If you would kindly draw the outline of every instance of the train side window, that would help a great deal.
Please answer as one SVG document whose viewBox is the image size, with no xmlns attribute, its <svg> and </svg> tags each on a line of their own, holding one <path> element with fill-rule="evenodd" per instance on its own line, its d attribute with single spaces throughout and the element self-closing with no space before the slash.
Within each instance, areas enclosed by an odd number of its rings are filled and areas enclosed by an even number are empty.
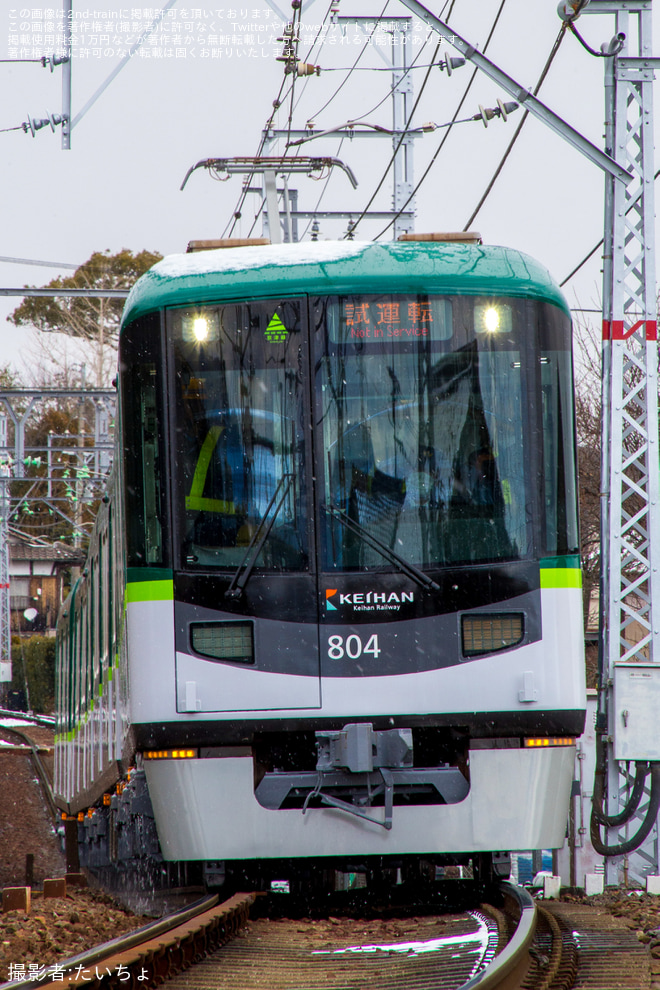
<svg viewBox="0 0 660 990">
<path fill-rule="evenodd" d="M 576 552 L 578 545 L 576 453 L 575 448 L 575 424 L 573 410 L 573 387 L 570 345 L 570 325 L 567 317 L 555 307 L 545 304 L 541 307 L 542 350 L 540 358 L 543 431 L 543 468 L 545 512 L 545 552 L 554 556 Z"/>
<path fill-rule="evenodd" d="M 123 331 L 120 346 L 120 384 L 124 433 L 123 467 L 126 496 L 127 557 L 129 566 L 164 565 L 164 503 L 163 465 L 164 431 L 162 407 L 160 326 L 158 316 L 154 315 L 137 320 Z"/>
</svg>

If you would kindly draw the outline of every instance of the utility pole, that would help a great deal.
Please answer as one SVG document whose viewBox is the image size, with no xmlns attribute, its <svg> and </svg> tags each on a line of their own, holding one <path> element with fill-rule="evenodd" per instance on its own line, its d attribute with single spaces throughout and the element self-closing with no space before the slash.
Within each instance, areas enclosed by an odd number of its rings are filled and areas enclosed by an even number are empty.
<svg viewBox="0 0 660 990">
<path fill-rule="evenodd" d="M 609 178 L 606 182 L 603 285 L 601 536 L 601 621 L 600 644 L 601 682 L 598 730 L 607 775 L 607 815 L 615 819 L 628 805 L 639 765 L 660 761 L 660 741 L 657 731 L 660 696 L 660 473 L 658 422 L 658 362 L 654 187 L 653 70 L 660 66 L 660 59 L 652 58 L 652 0 L 593 0 L 585 13 L 612 13 L 622 50 L 605 61 L 606 150 L 634 177 L 626 186 Z M 606 848 L 622 851 L 606 860 L 606 883 L 616 884 L 625 879 L 643 882 L 646 875 L 659 873 L 657 821 L 639 844 L 633 840 L 652 807 L 653 783 L 624 823 L 607 829 Z"/>
<path fill-rule="evenodd" d="M 357 138 L 380 139 L 386 138 L 392 141 L 393 159 L 392 210 L 368 211 L 364 218 L 388 220 L 394 217 L 393 239 L 414 230 L 415 202 L 413 196 L 413 145 L 420 132 L 406 132 L 413 100 L 413 79 L 410 70 L 411 61 L 412 21 L 411 17 L 387 17 L 387 24 L 392 26 L 392 41 L 389 59 L 379 46 L 375 49 L 391 71 L 392 129 L 376 128 L 359 130 L 349 124 L 326 132 L 316 132 L 312 121 L 306 130 L 272 129 L 264 133 L 264 148 L 269 150 L 273 141 L 281 139 L 300 144 L 328 134 Z M 368 35 L 375 22 L 375 17 L 334 15 L 332 22 L 344 28 L 355 26 Z M 270 220 L 272 197 L 277 195 L 273 184 L 267 186 L 265 174 L 263 188 L 260 192 L 266 205 L 263 218 L 263 233 L 273 240 Z M 350 219 L 361 211 L 295 211 L 290 214 L 296 219 L 321 217 Z M 285 211 L 288 203 L 287 190 L 283 190 Z"/>
</svg>

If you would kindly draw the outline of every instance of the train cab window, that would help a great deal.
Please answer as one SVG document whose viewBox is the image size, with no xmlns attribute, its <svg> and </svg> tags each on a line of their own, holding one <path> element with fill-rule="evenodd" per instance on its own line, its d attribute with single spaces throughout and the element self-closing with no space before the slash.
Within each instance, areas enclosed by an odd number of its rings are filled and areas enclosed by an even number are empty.
<svg viewBox="0 0 660 990">
<path fill-rule="evenodd" d="M 299 299 L 173 310 L 168 314 L 174 350 L 174 381 L 175 435 L 174 482 L 181 566 L 186 569 L 235 568 L 242 566 L 251 547 L 260 547 L 255 567 L 267 570 L 305 570 L 308 560 L 306 528 L 302 338 L 303 309 Z"/>
<path fill-rule="evenodd" d="M 578 552 L 577 487 L 572 365 L 570 344 L 571 332 L 569 319 L 557 307 L 543 303 L 539 308 L 541 407 L 542 412 L 544 521 L 545 525 L 544 552 L 550 555 L 561 555 Z"/>
<path fill-rule="evenodd" d="M 321 524 L 324 569 L 386 568 L 389 549 L 416 566 L 431 568 L 456 563 L 518 558 L 530 553 L 527 506 L 529 483 L 525 468 L 525 424 L 522 376 L 523 372 L 515 301 L 503 302 L 468 297 L 358 296 L 317 301 L 315 319 L 317 330 L 317 442 L 323 480 Z"/>
<path fill-rule="evenodd" d="M 153 315 L 135 321 L 123 331 L 120 346 L 120 370 L 121 414 L 124 426 L 123 474 L 126 494 L 127 556 L 129 566 L 151 566 L 165 564 L 163 543 L 164 523 L 164 487 L 163 483 L 164 429 L 162 406 L 162 366 L 160 324 L 158 316 Z"/>
</svg>

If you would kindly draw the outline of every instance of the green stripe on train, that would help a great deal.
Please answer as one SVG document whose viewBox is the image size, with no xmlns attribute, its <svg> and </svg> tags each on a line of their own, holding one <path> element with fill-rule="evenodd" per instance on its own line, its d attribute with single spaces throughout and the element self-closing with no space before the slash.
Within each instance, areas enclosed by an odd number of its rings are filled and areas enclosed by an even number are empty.
<svg viewBox="0 0 660 990">
<path fill-rule="evenodd" d="M 173 587 L 173 579 L 162 580 L 131 582 L 126 585 L 125 600 L 126 604 L 137 602 L 166 600 L 167 601 L 173 601 L 174 596 Z"/>
<path fill-rule="evenodd" d="M 548 558 L 541 558 L 540 563 L 540 588 L 582 588 L 582 578 L 579 554 Z"/>
</svg>

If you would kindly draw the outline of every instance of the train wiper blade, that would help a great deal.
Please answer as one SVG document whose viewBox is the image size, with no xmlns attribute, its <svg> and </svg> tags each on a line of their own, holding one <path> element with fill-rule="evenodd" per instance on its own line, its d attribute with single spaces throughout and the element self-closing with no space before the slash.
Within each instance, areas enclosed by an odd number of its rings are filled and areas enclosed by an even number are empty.
<svg viewBox="0 0 660 990">
<path fill-rule="evenodd" d="M 244 557 L 233 576 L 229 586 L 225 592 L 225 597 L 233 599 L 240 598 L 255 566 L 260 553 L 268 537 L 288 493 L 294 478 L 293 473 L 288 473 L 281 477 L 269 502 L 265 512 L 254 533 L 245 553 Z"/>
<path fill-rule="evenodd" d="M 391 563 L 396 564 L 403 573 L 425 589 L 440 590 L 439 585 L 425 573 L 377 538 L 343 511 L 333 506 L 324 505 L 323 509 L 330 515 L 339 520 L 347 529 L 355 534 L 366 544 L 377 551 Z"/>
</svg>

